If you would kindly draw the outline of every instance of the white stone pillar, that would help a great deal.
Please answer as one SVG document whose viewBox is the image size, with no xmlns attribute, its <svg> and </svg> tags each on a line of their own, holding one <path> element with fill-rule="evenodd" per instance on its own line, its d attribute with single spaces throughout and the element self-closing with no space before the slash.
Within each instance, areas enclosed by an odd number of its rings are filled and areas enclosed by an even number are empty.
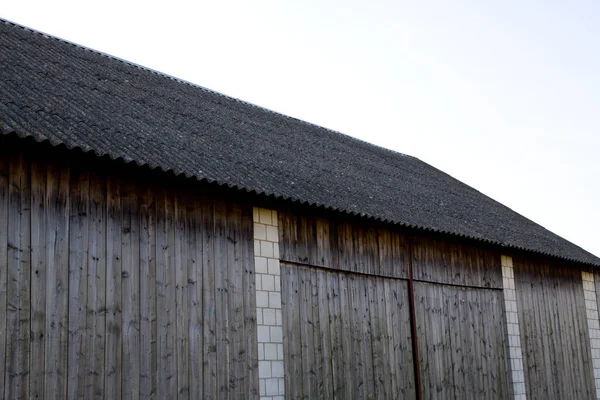
<svg viewBox="0 0 600 400">
<path fill-rule="evenodd" d="M 504 300 L 509 349 L 510 371 L 510 378 L 511 392 L 515 400 L 526 400 L 526 395 L 525 378 L 519 327 L 517 304 L 514 277 L 514 272 L 512 258 L 507 256 L 501 256 Z"/>
<path fill-rule="evenodd" d="M 283 400 L 285 392 L 284 380 L 283 327 L 282 321 L 279 246 L 278 220 L 276 211 L 255 207 L 253 211 L 254 227 L 254 234 L 257 326 L 260 400 Z"/>
<path fill-rule="evenodd" d="M 587 322 L 590 341 L 594 376 L 595 380 L 596 398 L 600 400 L 600 325 L 594 277 L 593 273 L 582 271 L 582 278 L 585 302 L 586 308 Z"/>
</svg>

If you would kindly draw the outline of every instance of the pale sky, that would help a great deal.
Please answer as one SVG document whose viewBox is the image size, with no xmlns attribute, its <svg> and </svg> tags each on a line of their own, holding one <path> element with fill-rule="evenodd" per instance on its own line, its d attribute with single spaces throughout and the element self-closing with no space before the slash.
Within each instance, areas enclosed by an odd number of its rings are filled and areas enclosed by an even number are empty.
<svg viewBox="0 0 600 400">
<path fill-rule="evenodd" d="M 0 0 L 0 17 L 142 65 L 252 103 L 341 132 L 416 157 L 444 171 L 600 257 L 600 66 L 600 1 L 580 1 L 362 1 L 349 0 L 253 1 L 61 1 Z"/>
</svg>

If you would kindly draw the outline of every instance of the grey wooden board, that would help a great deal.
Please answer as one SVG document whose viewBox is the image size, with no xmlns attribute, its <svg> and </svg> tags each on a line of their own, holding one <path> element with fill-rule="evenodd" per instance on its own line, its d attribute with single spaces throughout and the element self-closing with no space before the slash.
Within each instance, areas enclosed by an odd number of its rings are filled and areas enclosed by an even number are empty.
<svg viewBox="0 0 600 400">
<path fill-rule="evenodd" d="M 286 398 L 398 398 L 415 396 L 408 304 L 408 284 L 404 280 L 361 275 L 282 263 L 282 285 L 286 386 Z M 390 296 L 392 300 L 388 301 L 384 296 Z M 397 392 L 391 393 L 393 386 Z"/>
<path fill-rule="evenodd" d="M 444 285 L 415 282 L 415 299 L 423 398 L 430 399 L 458 398 L 463 399 L 496 399 L 509 397 L 508 367 L 505 357 L 505 334 L 502 316 L 503 312 L 501 291 L 476 288 L 464 288 Z"/>
<path fill-rule="evenodd" d="M 502 280 L 500 258 L 499 254 L 495 251 L 469 243 L 443 238 L 435 239 L 419 236 L 415 236 L 413 240 L 413 278 L 417 280 L 447 284 L 502 289 Z"/>
<path fill-rule="evenodd" d="M 293 214 L 289 212 L 280 212 L 281 260 L 293 263 L 385 277 L 408 278 L 408 261 L 410 252 L 406 233 L 380 224 L 354 223 L 336 219 Z M 433 239 L 424 235 L 411 235 L 413 243 L 413 267 L 415 280 L 465 286 L 489 288 L 502 288 L 502 282 L 499 253 L 482 245 L 447 238 Z"/>
<path fill-rule="evenodd" d="M 7 154 L 0 149 L 0 351 L 0 392 L 4 398 L 258 398 L 258 388 L 252 210 L 250 206 L 206 194 L 197 188 L 175 188 L 149 181 L 144 177 L 120 177 L 93 166 L 77 165 L 17 152 Z"/>
<path fill-rule="evenodd" d="M 407 278 L 408 264 L 408 245 L 404 235 L 396 231 L 387 229 L 380 226 L 368 226 L 324 218 L 292 214 L 288 212 L 279 212 L 281 244 L 280 245 L 281 260 L 291 262 L 347 271 L 391 277 Z"/>
<path fill-rule="evenodd" d="M 513 258 L 514 269 L 525 376 L 528 399 L 595 398 L 595 390 L 586 312 L 581 274 L 581 269 L 559 263 L 550 263 L 540 260 Z"/>
</svg>

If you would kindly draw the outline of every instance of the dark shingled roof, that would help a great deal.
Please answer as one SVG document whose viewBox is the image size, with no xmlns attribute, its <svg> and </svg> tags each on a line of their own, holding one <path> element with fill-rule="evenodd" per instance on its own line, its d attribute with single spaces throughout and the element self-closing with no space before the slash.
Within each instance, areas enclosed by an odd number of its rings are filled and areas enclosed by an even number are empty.
<svg viewBox="0 0 600 400">
<path fill-rule="evenodd" d="M 76 45 L 0 20 L 0 132 L 48 141 L 130 162 L 240 189 L 411 227 L 461 236 L 599 266 L 600 259 L 437 169 L 413 157 L 393 152 L 329 130 L 261 108 Z"/>
</svg>

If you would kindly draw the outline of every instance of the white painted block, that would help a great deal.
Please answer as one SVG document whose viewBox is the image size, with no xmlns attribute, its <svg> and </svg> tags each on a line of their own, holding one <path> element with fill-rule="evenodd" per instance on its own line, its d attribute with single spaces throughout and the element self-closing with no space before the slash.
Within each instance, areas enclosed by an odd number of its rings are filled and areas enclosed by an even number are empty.
<svg viewBox="0 0 600 400">
<path fill-rule="evenodd" d="M 505 301 L 516 301 L 516 294 L 514 289 L 504 289 L 504 293 Z"/>
<path fill-rule="evenodd" d="M 278 379 L 274 379 L 272 378 L 266 380 L 266 394 L 269 395 L 278 395 L 279 393 Z"/>
<path fill-rule="evenodd" d="M 263 324 L 266 325 L 272 326 L 273 325 L 277 325 L 276 320 L 276 313 L 274 309 L 265 308 L 264 310 L 263 308 Z"/>
<path fill-rule="evenodd" d="M 275 279 L 275 291 L 280 292 L 281 292 L 281 280 L 279 276 L 278 275 Z"/>
<path fill-rule="evenodd" d="M 263 291 L 261 290 L 257 290 L 256 293 L 256 307 L 269 307 L 269 294 L 270 292 Z"/>
<path fill-rule="evenodd" d="M 262 241 L 261 239 L 260 244 L 260 255 L 264 257 L 272 258 L 273 256 L 273 243 L 266 241 Z"/>
<path fill-rule="evenodd" d="M 516 371 L 523 370 L 523 366 L 522 359 L 518 358 L 514 360 L 515 362 L 515 369 Z"/>
<path fill-rule="evenodd" d="M 284 344 L 277 344 L 277 348 L 278 358 L 276 359 L 280 360 L 284 360 L 283 345 Z"/>
<path fill-rule="evenodd" d="M 262 315 L 263 317 L 262 310 L 264 309 L 260 308 L 256 308 L 256 319 L 257 325 L 263 325 L 263 320 Z"/>
<path fill-rule="evenodd" d="M 258 256 L 255 256 L 255 273 L 260 274 L 267 274 L 268 272 L 267 262 L 267 258 Z"/>
<path fill-rule="evenodd" d="M 259 211 L 259 221 L 264 224 L 268 225 L 272 225 L 272 211 L 268 209 L 260 208 Z"/>
<path fill-rule="evenodd" d="M 274 291 L 275 287 L 275 280 L 273 276 L 271 275 L 265 274 L 263 275 L 262 276 L 262 290 L 269 291 Z"/>
<path fill-rule="evenodd" d="M 268 272 L 269 274 L 279 276 L 280 274 L 280 261 L 277 259 L 268 259 Z"/>
<path fill-rule="evenodd" d="M 524 371 L 520 370 L 522 371 L 514 371 L 513 376 L 514 374 L 514 381 L 517 382 L 525 382 L 524 375 Z"/>
<path fill-rule="evenodd" d="M 269 296 L 269 307 L 274 308 L 276 308 L 280 309 L 281 307 L 281 294 L 278 292 L 268 292 Z"/>
<path fill-rule="evenodd" d="M 265 326 L 257 326 L 257 341 L 260 343 L 264 343 L 269 342 L 271 341 L 270 328 L 271 327 Z"/>
<path fill-rule="evenodd" d="M 275 377 L 282 378 L 284 375 L 284 365 L 283 361 L 272 361 L 271 367 L 272 371 L 272 376 Z"/>
<path fill-rule="evenodd" d="M 510 267 L 511 269 L 513 265 L 512 261 L 512 258 L 508 256 L 501 256 L 501 265 L 505 267 Z"/>
<path fill-rule="evenodd" d="M 271 361 L 259 361 L 259 377 L 264 378 L 270 378 L 272 373 L 271 370 Z"/>
<path fill-rule="evenodd" d="M 275 310 L 276 320 L 276 325 L 278 325 L 282 326 L 282 311 L 280 310 Z"/>
<path fill-rule="evenodd" d="M 273 257 L 277 259 L 281 258 L 280 257 L 279 249 L 279 245 L 278 243 L 274 243 L 273 248 Z"/>
<path fill-rule="evenodd" d="M 282 395 L 286 394 L 285 393 L 285 379 L 281 378 L 279 380 L 279 393 Z"/>
<path fill-rule="evenodd" d="M 588 280 L 583 280 L 583 284 L 584 290 L 592 292 L 595 292 L 595 287 L 594 282 L 586 281 Z"/>
<path fill-rule="evenodd" d="M 272 225 L 277 226 L 278 226 L 278 214 L 276 210 L 272 210 L 271 212 L 272 214 Z"/>
<path fill-rule="evenodd" d="M 510 357 L 513 359 L 521 358 L 522 357 L 521 353 L 521 349 L 517 347 L 510 347 Z"/>
<path fill-rule="evenodd" d="M 265 343 L 264 346 L 264 359 L 267 360 L 278 360 L 277 344 L 271 343 Z"/>
<path fill-rule="evenodd" d="M 254 239 L 262 240 L 266 240 L 267 238 L 267 226 L 263 224 L 259 223 L 254 223 Z"/>
<path fill-rule="evenodd" d="M 258 343 L 258 360 L 260 361 L 265 360 L 264 348 L 264 344 L 260 343 Z"/>
<path fill-rule="evenodd" d="M 282 327 L 276 326 L 271 326 L 270 329 L 270 341 L 276 343 L 283 343 L 283 336 Z"/>
<path fill-rule="evenodd" d="M 266 379 L 259 379 L 259 391 L 261 396 L 264 396 L 266 393 Z"/>
<path fill-rule="evenodd" d="M 585 281 L 592 282 L 594 281 L 594 277 L 592 273 L 584 271 L 582 271 L 582 280 Z"/>
<path fill-rule="evenodd" d="M 275 226 L 270 225 L 272 226 L 266 226 L 266 234 L 265 239 L 272 242 L 277 242 L 279 241 L 279 237 L 278 228 Z"/>
<path fill-rule="evenodd" d="M 514 392 L 516 394 L 525 394 L 526 391 L 524 382 L 518 382 L 513 384 Z"/>
</svg>

